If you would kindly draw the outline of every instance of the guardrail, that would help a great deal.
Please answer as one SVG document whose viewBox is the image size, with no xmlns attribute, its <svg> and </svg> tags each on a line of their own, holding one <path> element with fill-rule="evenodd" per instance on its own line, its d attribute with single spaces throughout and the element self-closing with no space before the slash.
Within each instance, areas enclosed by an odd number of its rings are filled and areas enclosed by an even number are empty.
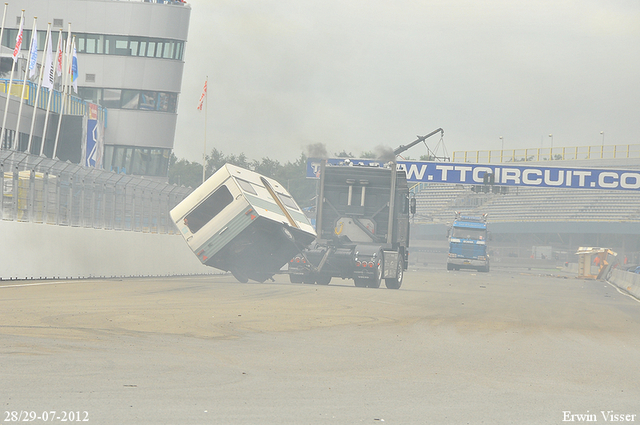
<svg viewBox="0 0 640 425">
<path fill-rule="evenodd" d="M 0 154 L 1 195 L 0 216 L 3 220 L 51 224 L 55 225 L 169 234 L 178 232 L 169 217 L 169 211 L 190 193 L 192 189 L 155 181 L 141 177 L 115 173 L 21 152 L 2 150 Z"/>
<path fill-rule="evenodd" d="M 635 144 L 633 145 L 612 145 L 569 147 L 539 148 L 504 150 L 457 151 L 453 152 L 452 162 L 491 163 L 563 160 L 606 159 L 640 158 L 640 145 Z"/>
</svg>

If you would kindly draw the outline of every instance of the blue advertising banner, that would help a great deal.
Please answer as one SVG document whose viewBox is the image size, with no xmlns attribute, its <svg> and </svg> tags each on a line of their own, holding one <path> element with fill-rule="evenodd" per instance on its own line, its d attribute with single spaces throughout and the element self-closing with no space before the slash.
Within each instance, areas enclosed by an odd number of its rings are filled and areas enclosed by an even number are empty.
<svg viewBox="0 0 640 425">
<path fill-rule="evenodd" d="M 405 171 L 410 182 L 482 185 L 485 181 L 485 174 L 489 173 L 495 185 L 508 186 L 548 187 L 561 188 L 592 189 L 640 190 L 640 170 L 620 170 L 616 169 L 553 167 L 536 165 L 484 164 L 437 162 L 397 161 L 397 168 Z M 381 161 L 373 160 L 350 159 L 350 163 L 345 163 L 345 158 L 331 158 L 327 160 L 327 166 L 364 166 L 379 167 L 385 165 Z M 307 178 L 319 178 L 321 159 L 309 158 L 307 162 Z"/>
<path fill-rule="evenodd" d="M 96 167 L 96 162 L 98 142 L 98 133 L 97 129 L 98 121 L 94 119 L 88 119 L 87 122 L 86 145 L 85 156 L 83 165 L 90 167 Z"/>
</svg>

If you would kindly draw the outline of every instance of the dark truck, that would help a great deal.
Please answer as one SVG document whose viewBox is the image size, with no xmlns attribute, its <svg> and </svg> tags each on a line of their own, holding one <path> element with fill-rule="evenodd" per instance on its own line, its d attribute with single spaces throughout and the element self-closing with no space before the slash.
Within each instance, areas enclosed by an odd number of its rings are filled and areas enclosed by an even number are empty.
<svg viewBox="0 0 640 425">
<path fill-rule="evenodd" d="M 361 161 L 344 161 L 345 166 L 328 166 L 326 161 L 322 161 L 316 203 L 316 227 L 317 239 L 289 262 L 288 271 L 291 282 L 327 285 L 335 277 L 354 280 L 355 286 L 378 288 L 384 278 L 387 289 L 399 289 L 402 284 L 404 273 L 408 265 L 410 230 L 410 214 L 415 214 L 416 208 L 415 197 L 411 199 L 405 171 L 397 169 L 396 156 L 437 133 L 445 134 L 440 128 L 405 145 L 401 145 L 393 151 L 393 159 L 383 167 L 354 166 Z"/>
<path fill-rule="evenodd" d="M 396 168 L 393 160 L 387 168 L 362 166 L 328 166 L 324 160 L 321 167 L 316 212 L 316 241 L 291 260 L 287 269 L 293 283 L 309 283 L 328 284 L 333 277 L 354 280 L 356 286 L 378 288 L 383 278 L 387 288 L 396 289 L 400 288 L 408 262 L 409 248 L 409 221 L 411 209 L 415 212 L 415 204 L 410 202 L 409 191 L 405 172 Z"/>
</svg>

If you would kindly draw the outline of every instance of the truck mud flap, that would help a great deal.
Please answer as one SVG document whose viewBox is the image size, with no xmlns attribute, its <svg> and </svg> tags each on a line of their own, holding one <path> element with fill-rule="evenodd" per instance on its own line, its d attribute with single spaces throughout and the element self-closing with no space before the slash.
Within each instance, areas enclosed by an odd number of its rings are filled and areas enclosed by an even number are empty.
<svg viewBox="0 0 640 425">
<path fill-rule="evenodd" d="M 383 278 L 387 279 L 388 278 L 396 278 L 397 276 L 398 265 L 399 257 L 399 253 L 396 251 L 384 251 L 384 256 L 383 254 L 384 259 Z"/>
</svg>

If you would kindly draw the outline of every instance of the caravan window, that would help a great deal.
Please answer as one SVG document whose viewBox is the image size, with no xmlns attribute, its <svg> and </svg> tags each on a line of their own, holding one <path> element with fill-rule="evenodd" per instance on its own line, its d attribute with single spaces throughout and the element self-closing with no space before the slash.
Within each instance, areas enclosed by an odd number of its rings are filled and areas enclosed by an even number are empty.
<svg viewBox="0 0 640 425">
<path fill-rule="evenodd" d="M 185 217 L 184 222 L 192 233 L 196 233 L 198 231 L 224 209 L 228 205 L 232 203 L 233 197 L 228 188 L 223 185 L 213 193 Z"/>
<path fill-rule="evenodd" d="M 257 193 L 253 186 L 250 182 L 237 178 L 236 179 L 236 180 L 241 188 L 246 192 L 251 193 L 255 195 L 257 195 Z"/>
<path fill-rule="evenodd" d="M 298 210 L 298 208 L 292 198 L 286 195 L 279 192 L 277 192 L 278 195 L 283 204 L 287 206 L 287 207 L 291 209 Z"/>
</svg>

